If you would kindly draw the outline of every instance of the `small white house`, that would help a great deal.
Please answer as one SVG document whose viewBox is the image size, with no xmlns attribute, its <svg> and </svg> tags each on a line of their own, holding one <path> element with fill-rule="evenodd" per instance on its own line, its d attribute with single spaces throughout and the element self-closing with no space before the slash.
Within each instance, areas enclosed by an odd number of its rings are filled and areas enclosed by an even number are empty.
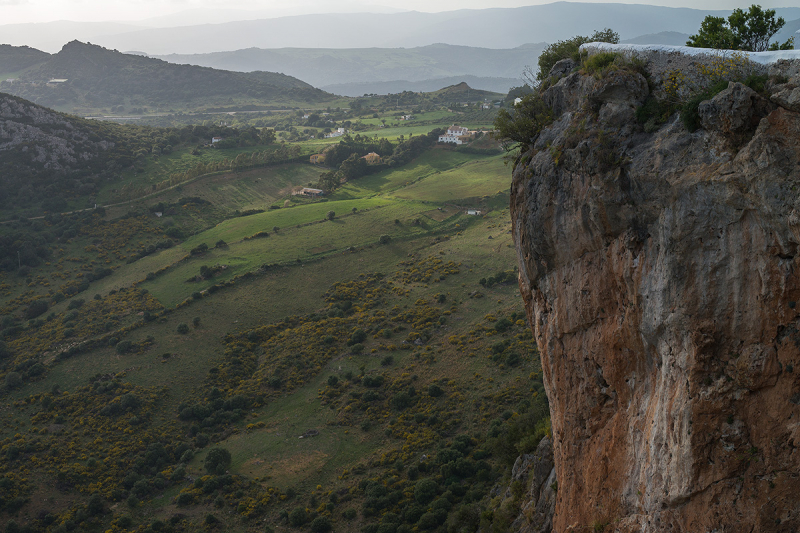
<svg viewBox="0 0 800 533">
<path fill-rule="evenodd" d="M 213 137 L 211 143 L 212 141 L 212 144 L 222 141 L 224 139 L 221 137 Z"/>
<path fill-rule="evenodd" d="M 460 145 L 464 143 L 468 138 L 469 134 L 469 130 L 467 128 L 454 125 L 449 127 L 445 134 L 439 137 L 439 142 L 450 143 Z"/>
<path fill-rule="evenodd" d="M 346 132 L 345 128 L 336 128 L 338 129 L 327 134 L 325 134 L 325 138 L 332 138 L 336 137 L 343 136 Z"/>
<path fill-rule="evenodd" d="M 473 209 L 468 209 L 466 214 L 468 215 L 472 215 L 477 216 L 481 215 L 483 213 L 479 210 Z"/>
</svg>

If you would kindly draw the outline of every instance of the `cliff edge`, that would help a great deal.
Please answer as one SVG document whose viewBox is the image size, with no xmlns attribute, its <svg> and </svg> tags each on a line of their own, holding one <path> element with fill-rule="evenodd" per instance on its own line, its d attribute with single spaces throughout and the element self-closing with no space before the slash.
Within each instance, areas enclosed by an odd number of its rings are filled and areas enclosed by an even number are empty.
<svg viewBox="0 0 800 533">
<path fill-rule="evenodd" d="M 589 55 L 607 54 L 591 68 L 559 63 L 541 97 L 554 117 L 519 157 L 513 175 L 511 209 L 520 269 L 520 288 L 540 351 L 551 412 L 557 489 L 552 531 L 681 532 L 800 532 L 800 142 L 800 60 L 758 64 L 744 57 L 693 56 L 661 50 L 644 50 L 613 58 L 614 47 L 590 47 Z M 708 93 L 678 113 L 667 105 L 671 99 L 684 101 Z M 726 74 L 735 81 L 718 86 Z"/>
</svg>

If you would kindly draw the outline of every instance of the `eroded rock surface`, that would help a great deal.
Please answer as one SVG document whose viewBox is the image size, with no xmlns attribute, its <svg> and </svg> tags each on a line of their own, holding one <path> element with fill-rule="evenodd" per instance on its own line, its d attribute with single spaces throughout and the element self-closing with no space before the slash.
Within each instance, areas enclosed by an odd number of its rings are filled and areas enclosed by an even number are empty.
<svg viewBox="0 0 800 533">
<path fill-rule="evenodd" d="M 637 72 L 617 72 L 612 80 L 571 73 L 559 80 L 543 97 L 557 110 L 557 119 L 518 162 L 512 185 L 512 217 L 520 267 L 520 287 L 541 353 L 552 418 L 557 490 L 553 531 L 684 532 L 800 532 L 800 177 L 800 113 L 735 85 L 700 109 L 704 128 L 690 134 L 676 117 L 653 133 L 645 133 L 632 117 L 647 92 Z M 795 90 L 785 84 L 774 92 Z M 536 509 L 541 496 L 529 500 Z"/>
</svg>

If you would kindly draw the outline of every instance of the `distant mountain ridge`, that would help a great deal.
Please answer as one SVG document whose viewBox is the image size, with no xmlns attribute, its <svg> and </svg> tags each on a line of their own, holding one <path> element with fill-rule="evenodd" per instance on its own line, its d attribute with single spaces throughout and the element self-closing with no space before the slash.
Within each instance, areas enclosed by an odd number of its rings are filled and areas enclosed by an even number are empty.
<svg viewBox="0 0 800 533">
<path fill-rule="evenodd" d="M 362 82 L 335 84 L 320 87 L 321 89 L 334 94 L 352 97 L 357 97 L 366 94 L 396 94 L 404 91 L 421 92 L 434 92 L 444 87 L 464 82 L 474 89 L 504 94 L 508 93 L 511 88 L 520 86 L 523 82 L 518 78 L 497 78 L 466 75 L 417 81 L 399 80 L 372 82 Z"/>
<path fill-rule="evenodd" d="M 418 82 L 426 80 L 444 80 L 444 84 L 434 88 L 426 85 L 426 90 L 434 90 L 459 81 L 453 78 L 466 76 L 515 79 L 515 86 L 520 84 L 519 77 L 526 65 L 535 64 L 538 56 L 545 47 L 546 43 L 533 43 L 510 49 L 496 49 L 438 44 L 407 49 L 401 48 L 314 49 L 308 48 L 261 49 L 255 48 L 208 54 L 176 55 L 156 56 L 172 63 L 191 64 L 237 71 L 263 70 L 284 73 L 301 79 L 317 87 L 341 84 L 359 84 L 405 80 L 409 82 Z M 414 90 L 407 86 L 404 90 Z"/>
<path fill-rule="evenodd" d="M 116 106 L 158 107 L 163 106 L 196 108 L 241 103 L 266 105 L 285 105 L 291 102 L 311 103 L 331 99 L 331 95 L 295 78 L 277 73 L 257 72 L 247 74 L 230 72 L 205 67 L 172 64 L 155 58 L 125 54 L 93 45 L 74 41 L 65 45 L 59 53 L 46 57 L 45 61 L 29 67 L 20 74 L 18 81 L 0 83 L 0 89 L 46 106 L 58 109 L 87 108 L 106 108 Z"/>
<path fill-rule="evenodd" d="M 690 34 L 670 31 L 666 31 L 655 34 L 649 34 L 629 39 L 622 40 L 621 42 L 627 44 L 649 44 L 662 45 L 683 46 L 690 37 Z"/>
<path fill-rule="evenodd" d="M 251 48 L 273 49 L 286 47 L 313 48 L 420 47 L 442 42 L 452 45 L 510 49 L 529 42 L 550 42 L 608 27 L 619 32 L 623 40 L 669 31 L 690 34 L 696 32 L 705 15 L 728 16 L 731 10 L 708 10 L 657 6 L 638 4 L 557 2 L 549 4 L 510 8 L 469 9 L 432 13 L 410 12 L 394 13 L 342 13 L 303 15 L 266 19 L 157 28 L 142 27 L 146 22 L 132 24 L 57 22 L 42 24 L 18 24 L 0 25 L 0 38 L 8 44 L 27 45 L 48 51 L 56 51 L 62 42 L 75 39 L 92 42 L 112 49 L 125 50 L 142 50 L 151 55 L 210 53 Z M 776 8 L 776 13 L 788 22 L 800 20 L 800 7 Z"/>
</svg>

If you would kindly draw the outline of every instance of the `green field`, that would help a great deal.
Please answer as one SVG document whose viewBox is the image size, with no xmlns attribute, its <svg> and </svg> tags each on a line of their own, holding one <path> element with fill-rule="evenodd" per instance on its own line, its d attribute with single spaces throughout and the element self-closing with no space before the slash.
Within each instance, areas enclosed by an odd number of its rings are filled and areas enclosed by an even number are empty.
<svg viewBox="0 0 800 533">
<path fill-rule="evenodd" d="M 504 172 L 508 170 L 502 155 L 486 159 L 470 161 L 454 169 L 445 170 L 433 176 L 427 176 L 395 192 L 393 196 L 399 198 L 430 201 L 439 203 L 450 202 L 493 195 L 507 192 L 509 184 Z"/>
<path fill-rule="evenodd" d="M 384 202 L 370 210 L 336 218 L 332 221 L 322 221 L 326 209 L 308 225 L 289 227 L 272 233 L 272 224 L 281 220 L 276 217 L 254 215 L 260 219 L 260 224 L 250 224 L 244 233 L 238 228 L 215 228 L 194 237 L 184 243 L 182 247 L 187 250 L 204 241 L 212 247 L 215 240 L 227 236 L 240 238 L 253 230 L 269 232 L 271 236 L 227 243 L 227 248 L 215 248 L 181 263 L 153 280 L 140 284 L 167 306 L 173 306 L 188 297 L 191 293 L 204 290 L 213 285 L 258 268 L 264 264 L 282 264 L 299 261 L 306 261 L 333 253 L 346 253 L 346 248 L 377 245 L 379 235 L 388 235 L 394 240 L 418 237 L 429 233 L 438 227 L 439 223 L 428 219 L 423 225 L 414 225 L 410 219 L 420 216 L 427 206 L 405 202 Z M 201 265 L 224 265 L 225 270 L 211 279 L 190 283 L 185 280 L 198 275 Z M 341 207 L 346 209 L 352 205 L 363 205 L 364 200 L 354 201 L 332 202 L 320 205 L 327 208 Z M 402 221 L 395 223 L 398 217 L 403 217 Z"/>
<path fill-rule="evenodd" d="M 454 168 L 472 161 L 481 160 L 484 156 L 478 156 L 456 152 L 444 147 L 436 147 L 421 156 L 402 168 L 389 170 L 366 176 L 356 181 L 344 185 L 333 194 L 332 199 L 341 199 L 366 196 L 377 193 L 386 193 L 410 186 L 419 180 Z M 428 200 L 425 198 L 417 198 L 421 200 Z"/>
</svg>

